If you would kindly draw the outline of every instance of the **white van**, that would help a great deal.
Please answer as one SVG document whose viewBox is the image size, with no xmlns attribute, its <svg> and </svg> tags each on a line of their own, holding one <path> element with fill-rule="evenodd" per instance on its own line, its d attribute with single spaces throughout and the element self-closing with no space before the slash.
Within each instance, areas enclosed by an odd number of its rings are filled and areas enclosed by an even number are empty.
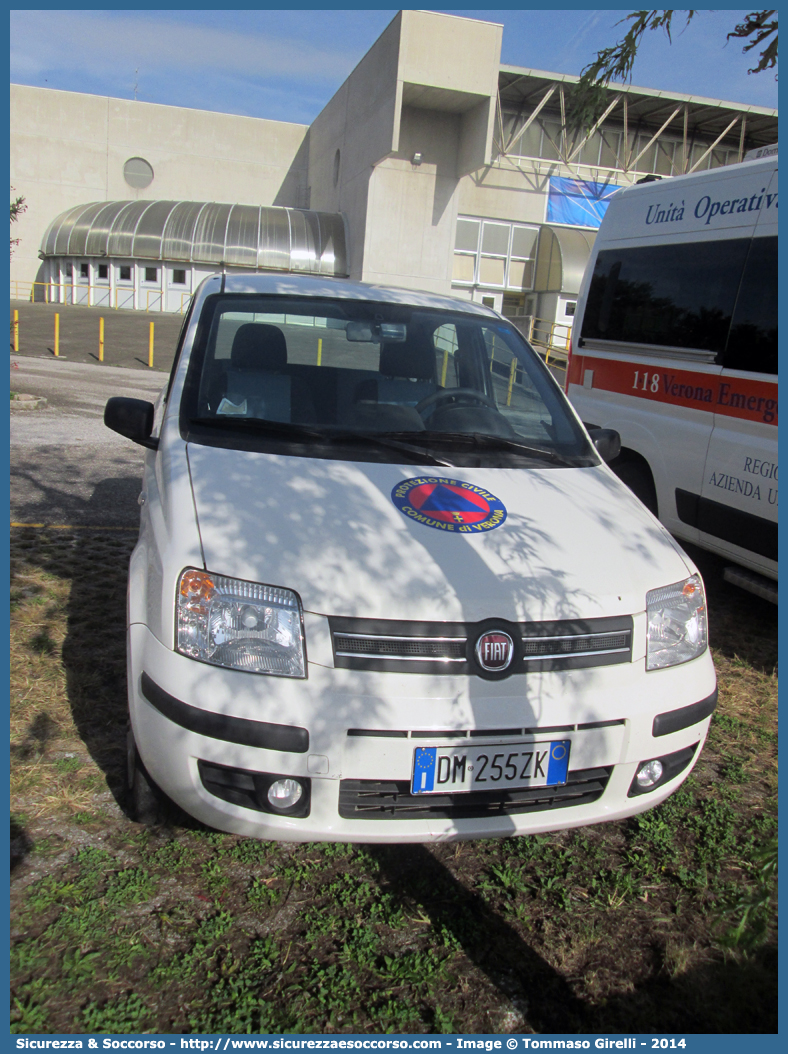
<svg viewBox="0 0 788 1054">
<path fill-rule="evenodd" d="M 585 423 L 618 430 L 623 451 L 612 467 L 674 535 L 724 556 L 740 567 L 727 570 L 726 577 L 776 602 L 778 481 L 777 434 L 777 246 L 778 164 L 775 156 L 697 174 L 646 183 L 622 190 L 612 199 L 598 233 L 581 289 L 567 379 L 567 394 Z"/>
<path fill-rule="evenodd" d="M 130 565 L 128 600 L 129 786 L 138 818 L 152 814 L 156 785 L 186 811 L 215 828 L 270 839 L 412 842 L 524 834 L 623 818 L 658 804 L 684 780 L 699 757 L 716 699 L 703 586 L 693 562 L 601 460 L 618 452 L 618 436 L 600 431 L 591 439 L 541 360 L 507 321 L 481 305 L 404 290 L 289 275 L 235 275 L 208 278 L 198 289 L 181 336 L 170 382 L 158 405 L 123 398 L 109 400 L 106 424 L 147 447 L 140 534 Z"/>
</svg>

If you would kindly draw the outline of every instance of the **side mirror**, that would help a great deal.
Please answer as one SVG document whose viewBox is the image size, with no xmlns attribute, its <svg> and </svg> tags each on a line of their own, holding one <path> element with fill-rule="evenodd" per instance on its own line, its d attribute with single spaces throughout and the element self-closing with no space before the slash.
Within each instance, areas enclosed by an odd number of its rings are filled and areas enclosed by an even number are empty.
<svg viewBox="0 0 788 1054">
<path fill-rule="evenodd" d="M 151 438 L 154 419 L 154 405 L 146 401 L 124 397 L 113 397 L 108 400 L 104 413 L 104 421 L 105 425 L 123 436 L 141 445 L 154 450 L 158 448 L 158 440 Z"/>
<path fill-rule="evenodd" d="M 621 443 L 620 434 L 616 431 L 612 429 L 600 428 L 592 428 L 588 433 L 600 457 L 607 463 L 613 460 L 619 455 L 621 448 Z"/>
</svg>

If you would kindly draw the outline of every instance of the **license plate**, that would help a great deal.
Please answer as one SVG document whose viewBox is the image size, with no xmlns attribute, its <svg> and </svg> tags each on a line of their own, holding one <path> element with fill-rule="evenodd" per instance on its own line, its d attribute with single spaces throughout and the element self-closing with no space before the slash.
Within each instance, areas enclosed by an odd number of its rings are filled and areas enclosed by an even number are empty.
<svg viewBox="0 0 788 1054">
<path fill-rule="evenodd" d="M 413 794 L 458 793 L 509 788 L 542 787 L 564 785 L 567 780 L 570 746 L 570 740 L 539 742 L 527 742 L 469 748 L 461 747 L 419 747 L 415 749 L 411 790 Z"/>
</svg>

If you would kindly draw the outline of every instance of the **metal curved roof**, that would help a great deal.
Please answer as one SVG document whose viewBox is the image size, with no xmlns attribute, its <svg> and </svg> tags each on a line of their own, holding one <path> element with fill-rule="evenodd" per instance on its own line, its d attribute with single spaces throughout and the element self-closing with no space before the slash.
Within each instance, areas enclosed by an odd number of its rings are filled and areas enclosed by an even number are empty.
<svg viewBox="0 0 788 1054">
<path fill-rule="evenodd" d="M 580 285 L 596 236 L 596 231 L 544 225 L 541 230 L 536 262 L 534 288 L 535 292 L 558 292 L 573 295 L 579 294 Z"/>
<path fill-rule="evenodd" d="M 68 210 L 51 222 L 42 239 L 41 250 L 44 256 L 116 257 L 146 259 L 341 276 L 349 274 L 344 220 L 341 214 L 292 209 L 284 207 L 243 205 L 209 202 L 138 200 L 87 203 Z"/>
</svg>

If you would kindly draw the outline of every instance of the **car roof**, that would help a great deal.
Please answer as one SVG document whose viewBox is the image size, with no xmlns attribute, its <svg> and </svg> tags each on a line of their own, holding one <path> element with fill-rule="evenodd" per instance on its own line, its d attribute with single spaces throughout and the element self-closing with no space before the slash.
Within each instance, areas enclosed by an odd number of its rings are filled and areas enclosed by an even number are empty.
<svg viewBox="0 0 788 1054">
<path fill-rule="evenodd" d="M 288 274 L 255 272 L 243 273 L 235 272 L 212 276 L 206 280 L 203 296 L 218 292 L 223 288 L 224 293 L 314 297 L 368 301 L 403 305 L 437 310 L 459 312 L 497 319 L 499 315 L 491 308 L 469 300 L 441 295 L 426 291 L 378 285 L 335 278 Z"/>
</svg>

